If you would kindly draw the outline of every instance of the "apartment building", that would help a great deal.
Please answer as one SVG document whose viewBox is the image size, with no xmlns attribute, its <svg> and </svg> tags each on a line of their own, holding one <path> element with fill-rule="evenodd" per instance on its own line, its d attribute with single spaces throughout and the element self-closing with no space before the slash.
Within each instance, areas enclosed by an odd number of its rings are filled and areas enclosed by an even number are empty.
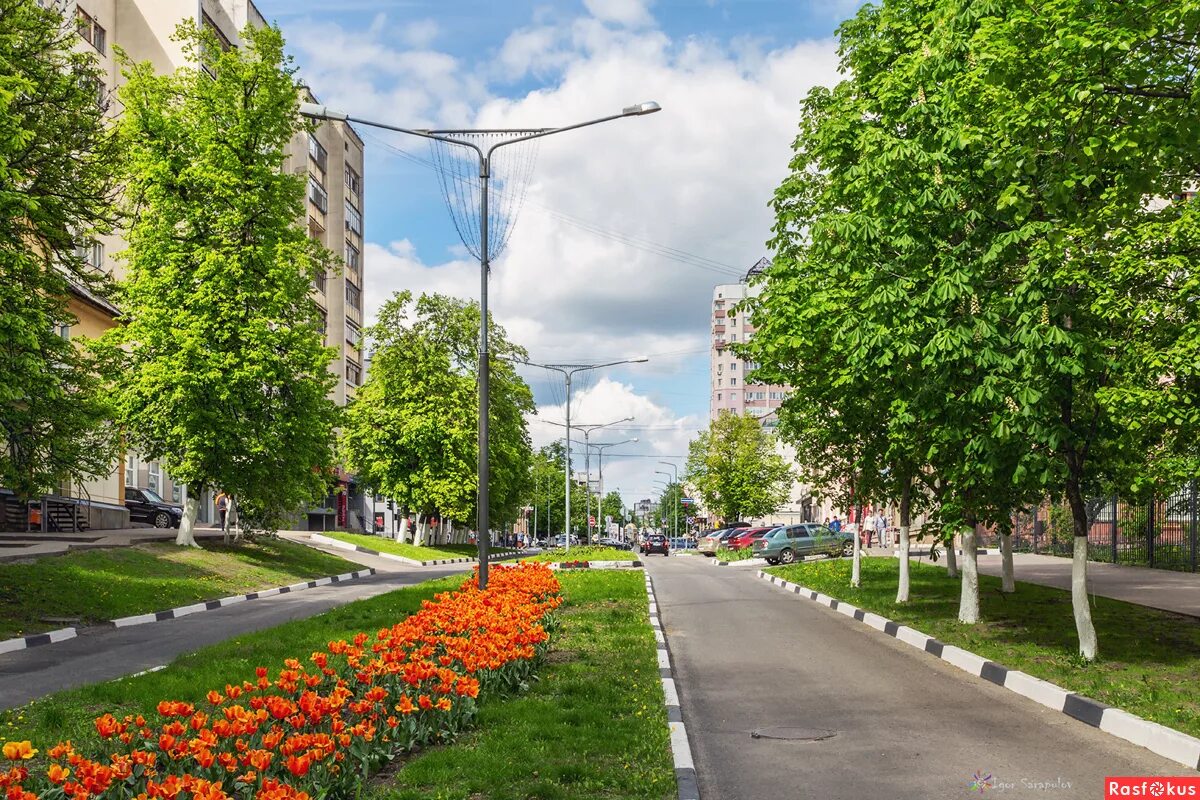
<svg viewBox="0 0 1200 800">
<path fill-rule="evenodd" d="M 310 235 L 346 261 L 344 266 L 314 281 L 313 294 L 323 314 L 327 345 L 338 350 L 330 368 L 340 378 L 331 396 L 341 406 L 352 398 L 364 375 L 358 347 L 363 321 L 364 146 L 350 124 L 331 120 L 293 138 L 284 169 L 306 178 L 306 219 L 302 220 Z M 57 3 L 68 19 L 75 19 L 81 48 L 95 54 L 107 79 L 96 90 L 115 119 L 122 111 L 115 92 L 123 79 L 113 53 L 117 44 L 135 61 L 148 61 L 160 72 L 170 72 L 188 63 L 183 49 L 172 37 L 179 23 L 197 21 L 214 31 L 225 48 L 241 44 L 239 33 L 248 25 L 263 26 L 268 23 L 251 0 L 42 0 L 43 4 Z M 124 507 L 126 486 L 149 489 L 169 501 L 182 504 L 187 498 L 186 487 L 175 484 L 160 464 L 130 452 L 111 474 L 81 486 L 63 487 L 51 506 L 76 506 L 84 523 L 90 527 L 121 527 L 129 522 Z M 339 487 L 320 508 L 309 509 L 302 523 L 314 528 L 363 527 L 362 500 L 350 475 L 339 473 Z M 72 299 L 71 310 L 78 320 L 64 335 L 91 338 L 113 326 L 118 309 L 80 289 Z M 120 278 L 123 267 L 112 257 L 126 247 L 119 233 L 79 245 L 82 253 L 90 264 Z M 200 523 L 216 520 L 211 490 L 200 498 Z M 316 101 L 307 87 L 301 100 Z"/>
<path fill-rule="evenodd" d="M 768 259 L 762 258 L 752 265 L 739 283 L 717 285 L 713 291 L 711 311 L 710 376 L 710 421 L 725 413 L 747 415 L 757 418 L 765 428 L 772 429 L 778 424 L 777 412 L 789 390 L 787 385 L 748 383 L 745 376 L 755 368 L 755 364 L 744 361 L 733 354 L 729 345 L 750 340 L 756 330 L 746 314 L 738 311 L 737 304 L 762 290 L 751 281 L 771 264 Z M 805 521 L 821 521 L 833 512 L 827 501 L 822 501 L 811 487 L 797 480 L 787 502 L 775 513 L 755 522 L 786 524 Z M 784 442 L 777 442 L 777 450 L 789 464 L 795 464 L 796 451 Z"/>
</svg>

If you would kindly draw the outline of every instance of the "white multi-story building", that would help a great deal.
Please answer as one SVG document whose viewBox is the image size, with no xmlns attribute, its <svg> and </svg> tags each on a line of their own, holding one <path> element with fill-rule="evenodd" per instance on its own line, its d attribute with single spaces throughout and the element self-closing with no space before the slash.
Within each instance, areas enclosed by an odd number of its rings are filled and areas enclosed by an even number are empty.
<svg viewBox="0 0 1200 800">
<path fill-rule="evenodd" d="M 788 393 L 788 385 L 747 383 L 746 377 L 756 366 L 751 362 L 743 361 L 732 352 L 730 345 L 748 341 L 756 332 L 747 315 L 736 308 L 740 302 L 760 292 L 760 287 L 750 281 L 770 264 L 763 257 L 751 267 L 739 283 L 718 285 L 714 288 L 711 311 L 712 331 L 710 350 L 710 421 L 725 413 L 748 415 L 759 419 L 764 427 L 770 429 L 778 425 L 777 411 Z M 808 485 L 796 481 L 786 504 L 775 513 L 755 522 L 786 524 L 803 521 L 822 521 L 833 514 L 828 502 L 822 501 Z M 795 463 L 796 455 L 794 449 L 782 442 L 777 442 L 777 449 L 790 465 Z"/>
</svg>

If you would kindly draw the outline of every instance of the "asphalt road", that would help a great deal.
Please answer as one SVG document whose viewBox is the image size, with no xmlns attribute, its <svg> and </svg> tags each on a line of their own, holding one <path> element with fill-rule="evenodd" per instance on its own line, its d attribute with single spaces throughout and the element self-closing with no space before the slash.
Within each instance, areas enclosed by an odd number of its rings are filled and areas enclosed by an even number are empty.
<svg viewBox="0 0 1200 800">
<path fill-rule="evenodd" d="M 396 563 L 362 554 L 330 551 L 381 571 L 377 574 L 344 584 L 324 586 L 260 599 L 171 620 L 124 628 L 84 628 L 76 639 L 0 655 L 0 709 L 14 708 L 52 692 L 113 679 L 168 664 L 178 655 L 246 633 L 272 627 L 289 621 L 309 617 L 338 606 L 434 578 L 467 572 L 473 565 L 467 564 L 438 567 L 401 567 Z"/>
<path fill-rule="evenodd" d="M 646 558 L 668 641 L 704 800 L 741 800 L 785 798 L 789 800 L 934 799 L 979 796 L 968 787 L 975 774 L 992 777 L 988 797 L 1103 798 L 1102 778 L 1111 775 L 1188 774 L 1182 767 L 956 669 L 828 609 L 783 592 L 754 577 L 754 570 L 712 567 L 698 558 Z M 818 742 L 751 737 L 751 731 L 772 727 L 833 731 L 836 735 Z"/>
</svg>

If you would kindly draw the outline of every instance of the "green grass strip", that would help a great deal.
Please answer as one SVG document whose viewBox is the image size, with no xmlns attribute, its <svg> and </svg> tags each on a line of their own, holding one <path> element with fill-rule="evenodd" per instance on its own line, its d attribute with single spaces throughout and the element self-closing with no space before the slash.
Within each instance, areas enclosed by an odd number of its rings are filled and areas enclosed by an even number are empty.
<svg viewBox="0 0 1200 800">
<path fill-rule="evenodd" d="M 676 788 L 654 638 L 648 623 L 644 578 L 640 572 L 599 571 L 559 575 L 568 602 L 558 611 L 563 622 L 542 675 L 522 696 L 481 706 L 477 727 L 455 745 L 424 751 L 374 782 L 374 795 L 381 800 L 625 800 L 663 800 L 675 796 Z"/>
<path fill-rule="evenodd" d="M 850 587 L 850 559 L 828 560 L 771 568 L 766 571 L 885 617 L 1006 666 L 1043 679 L 1067 689 L 1197 737 L 1200 732 L 1200 620 L 1102 597 L 1093 597 L 1092 614 L 1099 641 L 1100 660 L 1090 664 L 1080 661 L 1069 592 L 1022 582 L 1018 568 L 1016 594 L 1002 594 L 1000 578 L 979 575 L 981 623 L 973 626 L 957 622 L 960 581 L 947 576 L 945 568 L 912 562 L 910 603 L 895 604 L 898 562 L 890 558 L 865 558 L 862 562 L 862 588 Z"/>
<path fill-rule="evenodd" d="M 471 544 L 414 545 L 379 536 L 338 532 L 318 532 L 320 535 L 381 552 L 405 557 L 420 561 L 477 557 L 477 545 Z M 508 548 L 492 547 L 489 553 L 494 557 L 516 552 Z"/>
<path fill-rule="evenodd" d="M 309 579 L 355 571 L 362 567 L 339 557 L 280 539 L 265 538 L 228 546 L 205 540 L 202 549 L 181 547 L 166 543 L 151 543 L 119 548 L 78 551 L 25 563 L 0 564 L 0 640 L 75 624 L 50 620 L 54 618 L 79 619 L 83 625 L 294 583 Z"/>
<path fill-rule="evenodd" d="M 552 562 L 577 561 L 636 561 L 640 557 L 632 551 L 593 545 L 571 546 L 569 551 L 561 548 L 546 551 L 535 556 L 521 559 L 523 561 Z"/>
</svg>

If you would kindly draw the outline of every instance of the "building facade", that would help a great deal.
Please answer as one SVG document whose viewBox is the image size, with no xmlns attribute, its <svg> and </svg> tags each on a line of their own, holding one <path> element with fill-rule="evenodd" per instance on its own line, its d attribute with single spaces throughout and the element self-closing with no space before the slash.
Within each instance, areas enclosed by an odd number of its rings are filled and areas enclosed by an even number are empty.
<svg viewBox="0 0 1200 800">
<path fill-rule="evenodd" d="M 348 402 L 363 379 L 363 363 L 358 347 L 363 321 L 364 148 L 362 140 L 347 122 L 323 121 L 313 131 L 294 136 L 283 168 L 306 180 L 306 218 L 301 221 L 312 236 L 345 262 L 313 283 L 313 295 L 323 315 L 326 343 L 338 352 L 330 368 L 339 378 L 331 396 L 340 406 Z M 148 61 L 162 74 L 189 64 L 180 43 L 171 38 L 180 23 L 198 23 L 215 32 L 223 47 L 239 47 L 243 28 L 269 24 L 251 0 L 42 0 L 43 4 L 56 3 L 67 19 L 75 20 L 80 49 L 94 54 L 106 79 L 97 94 L 115 120 L 122 111 L 116 92 L 123 80 L 113 46 L 118 46 L 135 62 Z M 82 524 L 92 528 L 127 526 L 124 504 L 126 486 L 150 489 L 170 502 L 183 503 L 187 498 L 187 488 L 176 484 L 157 462 L 130 451 L 109 475 L 78 486 L 64 486 L 54 498 L 56 504 L 75 503 Z M 339 471 L 337 488 L 320 507 L 309 509 L 301 524 L 318 529 L 337 527 L 363 529 L 365 514 L 362 498 L 352 477 Z M 94 338 L 115 325 L 117 308 L 81 290 L 72 295 L 70 309 L 77 321 L 63 332 L 71 338 Z M 120 279 L 122 264 L 113 257 L 127 246 L 120 231 L 95 241 L 80 243 L 80 251 L 91 265 Z M 216 518 L 212 491 L 207 489 L 200 499 L 199 522 L 212 523 Z M 301 101 L 317 100 L 305 87 Z"/>
<path fill-rule="evenodd" d="M 750 267 L 741 282 L 714 286 L 711 311 L 710 376 L 710 420 L 716 420 L 720 414 L 729 413 L 752 416 L 760 421 L 764 428 L 773 429 L 778 425 L 777 411 L 790 390 L 786 385 L 748 383 L 745 376 L 757 366 L 739 358 L 730 350 L 730 345 L 748 341 L 756 331 L 747 314 L 738 312 L 737 304 L 762 290 L 752 280 L 769 265 L 769 260 L 763 258 Z M 796 480 L 785 504 L 776 513 L 752 521 L 764 524 L 789 524 L 806 521 L 822 521 L 833 514 L 830 504 L 820 498 L 813 488 Z M 778 439 L 775 447 L 790 465 L 796 464 L 796 451 Z"/>
</svg>

